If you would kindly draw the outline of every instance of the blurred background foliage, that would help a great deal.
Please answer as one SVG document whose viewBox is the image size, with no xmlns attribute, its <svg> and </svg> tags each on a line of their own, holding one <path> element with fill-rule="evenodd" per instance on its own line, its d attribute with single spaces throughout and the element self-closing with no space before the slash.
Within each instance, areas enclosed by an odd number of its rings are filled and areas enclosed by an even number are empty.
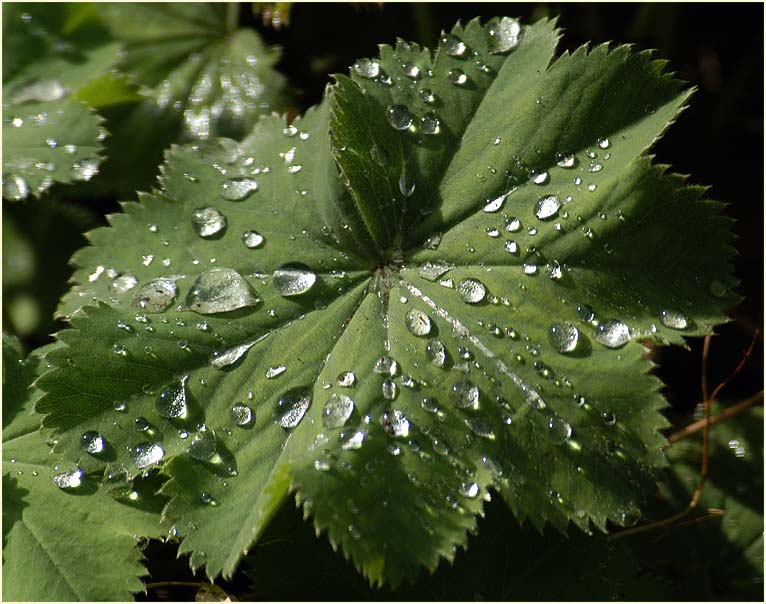
<svg viewBox="0 0 766 604">
<path fill-rule="evenodd" d="M 506 14 L 528 21 L 556 16 L 564 32 L 559 51 L 610 41 L 635 44 L 637 49 L 656 49 L 656 57 L 668 60 L 678 76 L 698 88 L 688 108 L 653 150 L 657 160 L 690 177 L 690 183 L 710 185 L 709 196 L 725 202 L 737 236 L 734 266 L 743 299 L 712 340 L 707 377 L 712 386 L 729 376 L 762 320 L 764 260 L 763 218 L 763 4 L 573 3 L 241 3 L 226 15 L 258 33 L 271 50 L 282 49 L 275 69 L 286 77 L 287 87 L 275 79 L 279 94 L 271 97 L 269 108 L 294 116 L 319 101 L 333 73 L 346 73 L 356 58 L 377 55 L 377 45 L 402 38 L 433 48 L 441 30 L 450 28 L 455 21 Z M 312 529 L 290 505 L 282 511 L 234 581 L 220 584 L 224 592 L 205 592 L 207 598 L 331 600 L 402 599 L 516 599 L 763 600 L 763 408 L 756 408 L 714 428 L 710 478 L 694 521 L 635 538 L 594 540 L 573 531 L 570 540 L 548 530 L 542 537 L 528 527 L 519 527 L 502 502 L 491 502 L 467 553 L 460 552 L 454 568 L 441 566 L 434 576 L 393 592 L 371 591 L 340 555 L 333 555 L 325 538 L 315 539 Z M 39 199 L 3 203 L 2 245 L 3 330 L 18 335 L 26 352 L 47 343 L 64 324 L 53 317 L 57 302 L 68 286 L 70 254 L 87 243 L 84 232 L 106 223 L 107 214 L 120 211 L 119 201 L 135 199 L 135 191 L 152 188 L 166 147 L 190 140 L 180 112 L 167 110 L 139 83 L 108 69 L 118 32 L 95 5 L 4 5 L 3 83 L 45 54 L 44 46 L 13 42 L 11 11 L 30 10 L 52 33 L 51 44 L 66 42 L 77 52 L 65 59 L 89 75 L 77 83 L 75 97 L 96 108 L 110 134 L 104 142 L 106 159 L 90 182 L 54 185 Z M 699 418 L 702 342 L 689 340 L 687 348 L 658 349 L 651 352 L 671 406 L 667 412 L 676 429 Z M 685 508 L 698 479 L 701 432 L 668 448 L 673 468 L 643 520 L 662 518 Z M 194 577 L 172 543 L 150 542 L 146 551 L 151 576 L 146 599 L 193 599 L 203 578 Z M 763 344 L 759 339 L 749 360 L 726 388 L 724 400 L 732 405 L 763 388 Z M 705 509 L 726 510 L 725 516 L 705 515 Z M 525 567 L 522 577 L 512 569 Z"/>
</svg>

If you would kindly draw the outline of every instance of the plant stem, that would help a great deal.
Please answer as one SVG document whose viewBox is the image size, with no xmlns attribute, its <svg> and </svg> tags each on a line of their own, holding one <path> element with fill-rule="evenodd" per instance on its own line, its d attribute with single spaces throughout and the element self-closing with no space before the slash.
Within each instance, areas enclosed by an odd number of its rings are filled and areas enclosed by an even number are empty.
<svg viewBox="0 0 766 604">
<path fill-rule="evenodd" d="M 762 401 L 764 396 L 764 391 L 762 390 L 754 395 L 732 406 L 725 409 L 719 414 L 710 418 L 710 426 L 717 424 L 743 412 L 749 408 Z M 672 434 L 668 438 L 668 442 L 672 444 L 689 436 L 704 428 L 705 422 L 704 418 L 695 422 Z"/>
</svg>

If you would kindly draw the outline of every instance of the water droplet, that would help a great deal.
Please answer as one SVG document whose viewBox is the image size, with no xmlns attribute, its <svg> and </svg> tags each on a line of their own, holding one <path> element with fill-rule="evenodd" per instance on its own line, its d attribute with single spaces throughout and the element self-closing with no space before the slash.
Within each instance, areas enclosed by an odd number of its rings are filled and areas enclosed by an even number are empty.
<svg viewBox="0 0 766 604">
<path fill-rule="evenodd" d="M 469 380 L 463 380 L 452 385 L 449 394 L 451 402 L 457 407 L 463 409 L 468 408 L 475 409 L 479 409 L 479 389 L 474 383 Z"/>
<path fill-rule="evenodd" d="M 353 66 L 355 72 L 362 77 L 369 79 L 376 78 L 380 73 L 380 65 L 375 61 L 365 58 L 363 58 L 356 61 Z"/>
<path fill-rule="evenodd" d="M 722 282 L 717 280 L 713 280 L 710 285 L 710 292 L 715 296 L 720 298 L 725 296 L 727 292 L 727 286 Z"/>
<path fill-rule="evenodd" d="M 607 411 L 603 411 L 601 415 L 603 422 L 608 426 L 612 426 L 616 424 L 616 417 L 614 413 Z"/>
<path fill-rule="evenodd" d="M 463 86 L 467 84 L 468 80 L 468 76 L 460 68 L 454 68 L 449 70 L 448 74 L 448 78 L 449 82 L 457 86 Z"/>
<path fill-rule="evenodd" d="M 532 276 L 538 274 L 538 267 L 536 264 L 528 263 L 523 263 L 522 270 L 525 275 Z"/>
<path fill-rule="evenodd" d="M 84 450 L 91 455 L 96 455 L 103 452 L 106 447 L 106 442 L 103 436 L 96 431 L 86 431 L 82 437 L 82 445 Z"/>
<path fill-rule="evenodd" d="M 579 318 L 584 321 L 589 322 L 595 318 L 595 314 L 592 308 L 588 305 L 578 305 L 576 308 L 576 312 Z"/>
<path fill-rule="evenodd" d="M 337 386 L 342 387 L 349 388 L 354 386 L 356 382 L 356 375 L 351 371 L 346 371 L 339 374 L 337 378 Z"/>
<path fill-rule="evenodd" d="M 557 444 L 563 443 L 571 437 L 572 429 L 570 425 L 564 420 L 560 418 L 549 418 L 548 423 L 548 436 L 551 441 Z"/>
<path fill-rule="evenodd" d="M 419 96 L 422 101 L 427 104 L 432 104 L 436 102 L 436 98 L 432 90 L 428 88 L 424 88 L 419 91 Z"/>
<path fill-rule="evenodd" d="M 576 163 L 576 159 L 574 155 L 568 155 L 559 153 L 556 157 L 557 161 L 557 166 L 562 167 L 560 168 L 570 169 L 574 167 Z"/>
<path fill-rule="evenodd" d="M 521 26 L 518 20 L 507 17 L 502 17 L 498 21 L 489 23 L 486 30 L 489 38 L 489 49 L 492 54 L 496 54 L 508 52 L 518 47 L 521 30 Z"/>
<path fill-rule="evenodd" d="M 456 289 L 463 301 L 470 304 L 476 304 L 484 300 L 486 293 L 486 287 L 479 281 L 472 278 L 466 278 L 459 282 Z"/>
<path fill-rule="evenodd" d="M 371 147 L 370 152 L 371 157 L 376 164 L 381 167 L 386 167 L 390 162 L 390 157 L 388 153 L 384 148 L 376 144 Z"/>
<path fill-rule="evenodd" d="M 498 211 L 502 208 L 504 203 L 506 199 L 511 193 L 515 191 L 515 187 L 514 189 L 504 193 L 497 197 L 486 200 L 482 211 L 489 213 L 493 213 Z"/>
<path fill-rule="evenodd" d="M 398 368 L 398 363 L 392 358 L 388 356 L 381 356 L 375 363 L 373 369 L 376 374 L 392 376 L 396 375 Z"/>
<path fill-rule="evenodd" d="M 164 449 L 158 444 L 150 442 L 144 442 L 137 445 L 133 448 L 130 456 L 131 460 L 137 468 L 142 469 L 157 463 L 161 461 L 164 456 Z"/>
<path fill-rule="evenodd" d="M 230 410 L 230 415 L 233 422 L 238 426 L 245 427 L 251 425 L 255 419 L 255 415 L 251 407 L 243 403 L 235 403 Z"/>
<path fill-rule="evenodd" d="M 537 185 L 541 186 L 546 184 L 549 179 L 549 175 L 547 171 L 539 171 L 535 169 L 530 171 L 529 177 L 530 181 Z"/>
<path fill-rule="evenodd" d="M 53 476 L 52 479 L 54 485 L 61 489 L 73 489 L 79 487 L 82 481 L 83 470 L 78 467 L 72 471 L 59 473 Z"/>
<path fill-rule="evenodd" d="M 599 148 L 604 149 L 606 149 L 610 147 L 610 140 L 607 138 L 599 138 L 597 143 Z"/>
<path fill-rule="evenodd" d="M 200 499 L 204 504 L 212 506 L 217 506 L 218 504 L 217 500 L 210 494 L 206 492 L 200 494 Z"/>
<path fill-rule="evenodd" d="M 475 481 L 470 483 L 462 483 L 460 489 L 461 494 L 466 497 L 472 499 L 479 495 L 480 489 L 479 485 Z"/>
<path fill-rule="evenodd" d="M 71 174 L 73 179 L 83 181 L 89 181 L 91 178 L 99 173 L 99 160 L 94 158 L 89 159 L 83 159 L 74 163 L 72 167 Z"/>
<path fill-rule="evenodd" d="M 421 131 L 425 134 L 430 135 L 434 135 L 440 133 L 440 121 L 438 117 L 433 112 L 429 112 L 422 116 L 420 121 L 421 127 Z"/>
<path fill-rule="evenodd" d="M 535 214 L 538 219 L 543 220 L 549 219 L 556 216 L 561 206 L 561 203 L 559 197 L 555 195 L 551 195 L 538 199 L 535 210 Z"/>
<path fill-rule="evenodd" d="M 406 314 L 406 325 L 408 329 L 413 335 L 421 337 L 429 334 L 431 330 L 431 319 L 423 312 L 413 308 Z"/>
<path fill-rule="evenodd" d="M 409 197 L 413 195 L 416 187 L 415 181 L 410 178 L 405 172 L 401 173 L 398 183 L 399 189 L 401 193 L 404 197 Z"/>
<path fill-rule="evenodd" d="M 316 282 L 317 278 L 315 274 L 305 265 L 296 263 L 284 265 L 273 272 L 272 279 L 272 283 L 280 295 L 285 296 L 292 296 L 304 294 L 312 288 Z"/>
<path fill-rule="evenodd" d="M 423 244 L 423 248 L 426 249 L 437 250 L 441 242 L 442 237 L 442 233 L 433 233 L 427 237 Z"/>
<path fill-rule="evenodd" d="M 24 178 L 18 175 L 12 175 L 7 173 L 3 174 L 2 197 L 15 201 L 19 201 L 25 198 L 29 193 L 29 188 Z"/>
<path fill-rule="evenodd" d="M 294 428 L 298 425 L 304 416 L 311 402 L 311 397 L 308 391 L 301 389 L 293 389 L 283 394 L 278 400 L 275 417 L 278 425 L 287 430 Z"/>
<path fill-rule="evenodd" d="M 209 269 L 200 274 L 194 282 L 186 298 L 186 302 L 190 309 L 201 314 L 209 314 L 225 312 L 244 307 L 256 305 L 261 300 L 245 279 L 236 270 L 221 267 Z"/>
<path fill-rule="evenodd" d="M 252 249 L 260 247 L 263 243 L 265 239 L 260 233 L 254 230 L 249 230 L 244 232 L 242 236 L 242 241 L 246 247 Z"/>
<path fill-rule="evenodd" d="M 296 164 L 288 166 L 287 171 L 290 174 L 295 174 L 301 171 L 303 166 L 299 164 Z"/>
<path fill-rule="evenodd" d="M 443 367 L 446 361 L 446 350 L 442 341 L 438 339 L 430 339 L 426 347 L 426 355 L 433 365 L 440 368 Z"/>
<path fill-rule="evenodd" d="M 386 400 L 393 400 L 397 397 L 398 393 L 398 389 L 396 384 L 393 380 L 389 379 L 385 379 L 382 384 L 381 388 L 383 396 Z"/>
<path fill-rule="evenodd" d="M 383 413 L 381 419 L 381 424 L 383 428 L 389 436 L 406 438 L 409 434 L 410 428 L 410 422 L 400 410 L 391 410 Z"/>
<path fill-rule="evenodd" d="M 397 130 L 406 130 L 413 124 L 413 116 L 405 105 L 398 104 L 397 104 L 387 106 L 386 116 L 391 126 Z"/>
<path fill-rule="evenodd" d="M 418 272 L 421 277 L 429 281 L 435 281 L 455 266 L 453 265 L 439 261 L 433 262 L 428 261 L 420 267 Z"/>
<path fill-rule="evenodd" d="M 173 302 L 177 293 L 176 283 L 171 279 L 165 278 L 159 278 L 148 282 L 136 291 L 133 298 L 133 305 L 138 307 L 145 311 L 155 313 L 165 311 Z"/>
<path fill-rule="evenodd" d="M 314 468 L 318 471 L 328 471 L 331 467 L 330 463 L 329 462 L 325 460 L 318 459 L 314 461 Z"/>
<path fill-rule="evenodd" d="M 265 375 L 267 379 L 272 379 L 279 376 L 283 374 L 288 369 L 283 365 L 276 366 L 271 366 L 267 368 Z"/>
<path fill-rule="evenodd" d="M 189 455 L 196 460 L 201 461 L 210 461 L 216 453 L 217 444 L 215 434 L 203 425 L 197 433 L 191 438 L 188 449 Z"/>
<path fill-rule="evenodd" d="M 661 321 L 666 327 L 677 330 L 685 330 L 689 325 L 689 321 L 686 315 L 678 310 L 670 309 L 666 309 L 661 311 L 660 315 Z"/>
<path fill-rule="evenodd" d="M 171 385 L 165 388 L 159 395 L 156 401 L 156 406 L 158 414 L 163 417 L 169 419 L 184 418 L 187 413 L 187 399 L 186 386 L 188 375 L 182 378 L 180 383 Z"/>
<path fill-rule="evenodd" d="M 464 422 L 474 434 L 482 438 L 493 440 L 495 439 L 495 435 L 491 425 L 481 418 L 466 418 Z"/>
<path fill-rule="evenodd" d="M 245 177 L 231 178 L 223 182 L 221 186 L 220 193 L 221 197 L 230 201 L 243 201 L 253 193 L 258 190 L 258 184 L 256 180 Z"/>
<path fill-rule="evenodd" d="M 323 424 L 326 428 L 335 428 L 343 426 L 349 418 L 353 412 L 355 404 L 352 398 L 345 395 L 334 393 L 328 400 L 325 405 L 322 416 Z"/>
<path fill-rule="evenodd" d="M 506 251 L 516 256 L 519 252 L 519 246 L 515 241 L 511 240 L 505 240 L 504 247 Z"/>
<path fill-rule="evenodd" d="M 255 342 L 249 342 L 224 350 L 217 350 L 213 352 L 210 358 L 210 364 L 218 369 L 231 366 L 243 357 L 248 350 L 253 346 Z"/>
<path fill-rule="evenodd" d="M 600 322 L 596 327 L 594 333 L 594 339 L 603 345 L 610 348 L 618 348 L 626 344 L 630 339 L 630 331 L 628 325 L 622 321 L 614 320 Z"/>
<path fill-rule="evenodd" d="M 536 390 L 529 386 L 525 384 L 521 388 L 526 401 L 535 409 L 541 410 L 545 408 L 546 404 L 542 397 Z"/>
<path fill-rule="evenodd" d="M 521 228 L 521 221 L 516 217 L 510 217 L 507 222 L 505 226 L 506 231 L 511 232 L 518 232 Z"/>
<path fill-rule="evenodd" d="M 467 48 L 464 42 L 457 37 L 451 34 L 446 34 L 441 37 L 441 44 L 447 54 L 454 57 L 464 56 Z"/>
<path fill-rule="evenodd" d="M 414 80 L 420 79 L 421 72 L 420 68 L 416 64 L 412 63 L 406 63 L 401 66 L 404 75 Z"/>
<path fill-rule="evenodd" d="M 200 237 L 207 238 L 213 237 L 223 232 L 227 225 L 226 217 L 216 209 L 211 207 L 199 207 L 194 210 L 191 218 L 193 227 L 195 231 Z"/>
<path fill-rule="evenodd" d="M 550 342 L 555 349 L 562 354 L 574 351 L 577 346 L 579 339 L 579 329 L 570 323 L 553 323 L 550 328 L 548 334 Z"/>
</svg>

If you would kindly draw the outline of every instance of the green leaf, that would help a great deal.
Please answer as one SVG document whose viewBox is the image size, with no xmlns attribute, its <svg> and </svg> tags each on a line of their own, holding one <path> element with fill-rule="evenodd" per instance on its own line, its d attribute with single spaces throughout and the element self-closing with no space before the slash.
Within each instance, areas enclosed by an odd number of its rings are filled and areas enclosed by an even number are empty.
<svg viewBox="0 0 766 604">
<path fill-rule="evenodd" d="M 736 300 L 728 263 L 730 238 L 719 205 L 642 155 L 680 111 L 688 95 L 646 53 L 632 54 L 626 47 L 583 49 L 552 62 L 558 32 L 548 20 L 522 27 L 518 48 L 512 50 L 513 19 L 457 25 L 434 54 L 410 44 L 381 48 L 381 58 L 356 62 L 350 78 L 339 76 L 324 103 L 291 126 L 276 117 L 261 118 L 241 144 L 224 139 L 169 151 L 159 191 L 146 194 L 89 236 L 93 245 L 75 254 L 75 285 L 59 307 L 72 326 L 58 337 L 66 345 L 46 357 L 56 367 L 39 380 L 47 394 L 36 407 L 60 434 L 59 453 L 72 458 L 84 431 L 99 430 L 119 453 L 113 462 L 137 473 L 158 462 L 171 477 L 163 490 L 172 497 L 164 515 L 184 539 L 192 564 L 228 578 L 292 489 L 306 514 L 372 583 L 401 584 L 464 546 L 491 487 L 500 492 L 520 521 L 602 531 L 634 518 L 663 459 L 663 400 L 641 342 L 682 343 L 684 336 L 707 334 Z"/>
<path fill-rule="evenodd" d="M 248 29 L 235 29 L 239 4 L 205 3 L 181 4 L 170 3 L 134 4 L 113 3 L 100 5 L 99 9 L 115 36 L 123 42 L 125 51 L 120 67 L 146 89 L 162 107 L 173 107 L 182 110 L 186 126 L 193 137 L 204 139 L 218 135 L 240 138 L 247 133 L 256 117 L 281 105 L 285 79 L 272 68 L 280 58 L 277 49 L 267 47 L 255 31 Z"/>
<path fill-rule="evenodd" d="M 66 32 L 68 18 L 78 10 L 67 4 L 44 9 L 41 5 L 3 5 L 4 23 L 3 52 L 3 198 L 16 201 L 45 192 L 56 182 L 88 181 L 97 173 L 103 148 L 102 141 L 106 135 L 99 117 L 79 101 L 75 93 L 92 79 L 106 73 L 115 59 L 117 47 L 98 24 L 88 20 L 76 22 L 69 26 L 72 31 Z"/>
<path fill-rule="evenodd" d="M 17 340 L 4 335 L 3 340 L 3 599 L 10 601 L 125 600 L 143 587 L 138 577 L 146 572 L 140 563 L 141 555 L 136 546 L 136 536 L 159 536 L 159 516 L 156 510 L 142 506 L 118 502 L 93 480 L 85 477 L 81 485 L 66 492 L 58 488 L 51 479 L 57 472 L 45 438 L 39 429 L 41 417 L 30 409 L 37 394 L 28 388 L 33 376 L 42 372 L 44 365 L 40 358 L 43 349 L 22 360 Z"/>
</svg>

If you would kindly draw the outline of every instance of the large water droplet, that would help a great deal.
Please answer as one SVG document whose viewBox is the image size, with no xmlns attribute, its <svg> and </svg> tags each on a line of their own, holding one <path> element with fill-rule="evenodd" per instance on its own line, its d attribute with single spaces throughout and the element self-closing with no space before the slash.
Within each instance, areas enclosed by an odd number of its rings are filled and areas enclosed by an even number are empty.
<svg viewBox="0 0 766 604">
<path fill-rule="evenodd" d="M 186 302 L 190 309 L 201 314 L 209 314 L 226 312 L 244 307 L 256 305 L 260 300 L 256 293 L 240 274 L 233 269 L 220 267 L 209 269 L 198 276 L 187 296 Z"/>
<path fill-rule="evenodd" d="M 457 407 L 462 409 L 466 408 L 479 409 L 479 389 L 474 383 L 469 380 L 464 380 L 451 385 L 449 394 L 451 402 Z"/>
<path fill-rule="evenodd" d="M 258 184 L 256 180 L 245 177 L 237 177 L 226 180 L 222 183 L 220 191 L 221 198 L 231 201 L 240 201 L 244 200 L 254 192 L 258 190 Z"/>
<path fill-rule="evenodd" d="M 254 230 L 249 230 L 244 232 L 242 236 L 242 241 L 246 247 L 252 249 L 260 247 L 263 243 L 265 239 L 260 233 Z"/>
<path fill-rule="evenodd" d="M 434 112 L 429 112 L 422 116 L 420 121 L 421 127 L 421 131 L 425 134 L 430 135 L 434 135 L 440 133 L 440 121 Z"/>
<path fill-rule="evenodd" d="M 614 320 L 600 322 L 596 327 L 594 333 L 594 339 L 603 345 L 610 348 L 618 348 L 626 344 L 630 339 L 630 331 L 628 325 L 622 321 Z"/>
<path fill-rule="evenodd" d="M 448 55 L 457 57 L 465 54 L 467 48 L 464 42 L 454 35 L 450 34 L 446 34 L 441 37 L 441 44 Z"/>
<path fill-rule="evenodd" d="M 235 403 L 230 410 L 230 415 L 233 422 L 238 426 L 245 427 L 250 425 L 254 422 L 255 415 L 251 407 L 243 403 Z"/>
<path fill-rule="evenodd" d="M 489 22 L 486 30 L 488 35 L 490 52 L 493 54 L 505 53 L 514 49 L 518 46 L 521 29 L 519 21 L 508 17 L 504 17 L 495 22 Z"/>
<path fill-rule="evenodd" d="M 556 350 L 561 353 L 566 353 L 574 351 L 577 346 L 579 339 L 579 329 L 570 323 L 553 323 L 549 330 L 549 341 Z"/>
<path fill-rule="evenodd" d="M 254 344 L 256 342 L 249 342 L 224 350 L 217 350 L 212 353 L 210 360 L 210 364 L 215 367 L 220 369 L 225 367 L 229 367 L 241 359 Z"/>
<path fill-rule="evenodd" d="M 433 262 L 428 261 L 419 268 L 418 272 L 421 277 L 427 280 L 434 282 L 447 272 L 452 269 L 454 265 L 439 261 Z"/>
<path fill-rule="evenodd" d="M 406 437 L 409 435 L 410 427 L 410 422 L 400 410 L 385 411 L 381 418 L 381 424 L 388 435 L 395 437 Z"/>
<path fill-rule="evenodd" d="M 201 461 L 208 461 L 212 459 L 216 452 L 217 444 L 215 434 L 203 426 L 191 439 L 188 450 L 190 456 L 196 460 Z"/>
<path fill-rule="evenodd" d="M 471 278 L 467 278 L 460 281 L 457 285 L 457 291 L 464 302 L 471 304 L 476 304 L 484 300 L 486 293 L 486 288 L 479 280 Z"/>
<path fill-rule="evenodd" d="M 130 273 L 126 273 L 119 275 L 113 279 L 109 286 L 110 291 L 116 294 L 122 294 L 128 291 L 137 285 L 138 282 L 135 276 Z"/>
<path fill-rule="evenodd" d="M 285 296 L 293 296 L 303 294 L 311 289 L 316 282 L 317 276 L 306 265 L 294 263 L 285 265 L 274 271 L 272 278 L 272 283 L 280 295 Z"/>
<path fill-rule="evenodd" d="M 215 208 L 209 207 L 199 207 L 194 210 L 191 218 L 193 227 L 196 233 L 201 237 L 206 238 L 210 238 L 222 233 L 226 227 L 227 223 L 225 216 Z"/>
<path fill-rule="evenodd" d="M 571 437 L 572 429 L 570 425 L 564 420 L 560 418 L 549 418 L 548 425 L 549 432 L 548 433 L 549 439 L 553 442 L 557 444 L 563 443 Z"/>
<path fill-rule="evenodd" d="M 561 203 L 559 197 L 555 195 L 550 195 L 538 200 L 536 205 L 535 212 L 536 217 L 541 220 L 545 220 L 556 216 L 561 206 Z"/>
<path fill-rule="evenodd" d="M 377 77 L 380 73 L 380 64 L 367 58 L 363 58 L 356 61 L 353 66 L 355 72 L 362 77 L 369 79 Z"/>
<path fill-rule="evenodd" d="M 86 431 L 82 437 L 82 445 L 84 450 L 91 455 L 96 455 L 103 452 L 106 447 L 106 442 L 103 436 L 98 431 Z"/>
<path fill-rule="evenodd" d="M 284 429 L 291 429 L 296 427 L 300 422 L 308 409 L 311 402 L 311 396 L 305 389 L 294 389 L 283 394 L 278 400 L 275 417 L 277 423 Z"/>
<path fill-rule="evenodd" d="M 145 442 L 137 445 L 133 448 L 130 456 L 132 461 L 137 468 L 142 469 L 157 463 L 164 457 L 164 450 L 159 444 L 150 442 Z"/>
<path fill-rule="evenodd" d="M 173 302 L 177 293 L 177 288 L 174 280 L 166 278 L 159 278 L 148 282 L 136 291 L 133 298 L 133 305 L 138 307 L 147 312 L 156 313 L 165 311 Z"/>
<path fill-rule="evenodd" d="M 61 489 L 73 489 L 79 487 L 82 481 L 83 471 L 82 469 L 78 467 L 73 471 L 59 473 L 53 476 L 52 479 L 54 485 Z"/>
<path fill-rule="evenodd" d="M 428 315 L 421 311 L 416 309 L 411 309 L 407 314 L 405 319 L 407 328 L 413 335 L 420 336 L 425 336 L 429 334 L 431 330 L 431 320 Z"/>
<path fill-rule="evenodd" d="M 156 408 L 160 416 L 169 419 L 184 418 L 187 413 L 187 403 L 186 382 L 189 376 L 184 376 L 180 383 L 171 385 L 165 388 L 159 395 L 156 401 Z"/>
<path fill-rule="evenodd" d="M 449 70 L 448 74 L 448 78 L 449 82 L 457 86 L 465 86 L 468 82 L 468 76 L 464 73 L 462 69 L 454 68 Z"/>
<path fill-rule="evenodd" d="M 413 124 L 413 116 L 406 106 L 399 104 L 395 104 L 387 106 L 386 115 L 389 123 L 395 130 L 406 130 Z"/>
<path fill-rule="evenodd" d="M 342 394 L 334 393 L 327 401 L 323 410 L 322 418 L 323 424 L 325 428 L 337 428 L 343 426 L 350 417 L 353 412 L 355 404 L 352 398 Z"/>
<path fill-rule="evenodd" d="M 685 330 L 689 325 L 689 320 L 685 314 L 675 309 L 666 309 L 661 311 L 660 316 L 662 324 L 672 329 L 679 330 Z"/>
<path fill-rule="evenodd" d="M 398 368 L 398 363 L 392 358 L 388 356 L 381 356 L 375 363 L 373 369 L 376 374 L 392 376 L 396 375 Z"/>
<path fill-rule="evenodd" d="M 433 365 L 437 367 L 443 367 L 446 361 L 446 350 L 443 342 L 438 339 L 430 339 L 427 345 L 426 350 L 427 356 Z"/>
</svg>

